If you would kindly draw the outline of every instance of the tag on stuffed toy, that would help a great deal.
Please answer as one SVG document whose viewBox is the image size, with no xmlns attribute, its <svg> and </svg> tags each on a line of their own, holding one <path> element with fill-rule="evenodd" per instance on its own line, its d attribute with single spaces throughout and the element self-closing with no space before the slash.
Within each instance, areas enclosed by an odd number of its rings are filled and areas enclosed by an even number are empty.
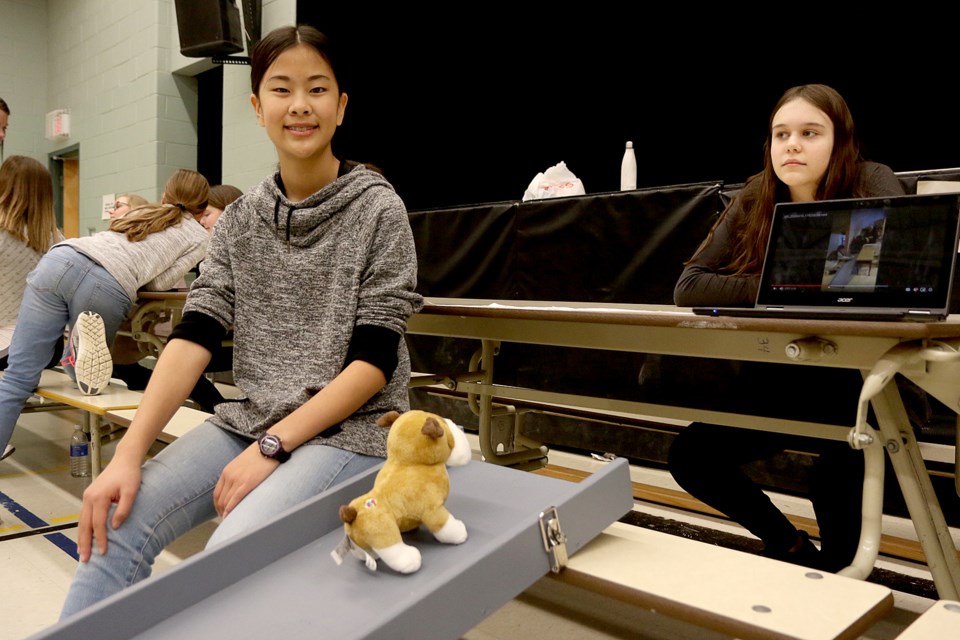
<svg viewBox="0 0 960 640">
<path fill-rule="evenodd" d="M 335 549 L 331 551 L 331 555 L 337 565 L 341 565 L 344 557 L 349 554 L 353 555 L 364 562 L 367 568 L 372 571 L 376 571 L 377 567 L 376 561 L 371 555 L 361 548 L 355 545 L 349 537 L 345 535 Z"/>
</svg>

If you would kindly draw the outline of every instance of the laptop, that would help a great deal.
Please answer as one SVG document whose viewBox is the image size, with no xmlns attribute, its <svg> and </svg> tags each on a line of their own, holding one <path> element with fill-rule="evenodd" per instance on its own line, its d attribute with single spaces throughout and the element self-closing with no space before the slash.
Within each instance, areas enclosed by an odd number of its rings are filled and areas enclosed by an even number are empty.
<svg viewBox="0 0 960 640">
<path fill-rule="evenodd" d="M 755 307 L 693 307 L 694 314 L 717 316 L 772 317 L 830 319 L 933 321 L 945 319 L 949 311 L 958 247 L 958 225 L 960 221 L 960 193 L 930 194 L 778 204 L 775 208 Z"/>
</svg>

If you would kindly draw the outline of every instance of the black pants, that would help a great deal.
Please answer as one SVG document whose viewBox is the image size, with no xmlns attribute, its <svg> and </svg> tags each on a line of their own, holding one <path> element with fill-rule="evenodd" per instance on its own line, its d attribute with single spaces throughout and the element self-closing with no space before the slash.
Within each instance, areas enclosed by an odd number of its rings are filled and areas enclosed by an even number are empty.
<svg viewBox="0 0 960 640">
<path fill-rule="evenodd" d="M 188 397 L 194 401 L 206 412 L 213 413 L 215 406 L 225 399 L 213 383 L 205 377 L 201 375 Z M 114 365 L 114 377 L 123 380 L 130 390 L 145 390 L 153 371 L 138 363 L 125 365 Z M 205 369 L 205 373 L 232 371 L 233 347 L 222 347 L 212 354 L 210 362 Z"/>
<path fill-rule="evenodd" d="M 669 454 L 669 468 L 675 479 L 687 492 L 740 524 L 760 539 L 769 550 L 780 551 L 788 549 L 797 541 L 797 529 L 741 467 L 746 463 L 769 458 L 787 449 L 799 450 L 816 454 L 810 480 L 810 497 L 820 529 L 822 567 L 833 572 L 850 564 L 856 552 L 860 536 L 862 487 L 864 470 L 863 453 L 850 448 L 846 442 L 807 438 L 706 424 L 694 423 L 681 431 L 672 444 Z"/>
<path fill-rule="evenodd" d="M 822 567 L 833 572 L 850 564 L 856 552 L 860 535 L 862 491 L 864 468 L 863 452 L 852 449 L 846 442 L 695 423 L 681 430 L 672 445 L 668 457 L 669 468 L 675 479 L 687 492 L 742 525 L 761 540 L 774 554 L 789 549 L 797 540 L 797 530 L 775 506 L 759 486 L 743 470 L 744 464 L 770 458 L 787 449 L 816 454 L 810 478 L 809 494 L 820 530 Z M 736 380 L 736 387 L 741 393 L 732 394 L 725 409 L 755 415 L 789 418 L 836 425 L 839 430 L 854 427 L 857 400 L 863 380 L 857 371 L 751 363 L 743 363 Z M 917 396 L 908 381 L 900 383 L 912 421 L 922 413 L 924 395 Z M 886 459 L 887 472 L 893 469 Z M 897 489 L 891 482 L 886 489 Z"/>
</svg>

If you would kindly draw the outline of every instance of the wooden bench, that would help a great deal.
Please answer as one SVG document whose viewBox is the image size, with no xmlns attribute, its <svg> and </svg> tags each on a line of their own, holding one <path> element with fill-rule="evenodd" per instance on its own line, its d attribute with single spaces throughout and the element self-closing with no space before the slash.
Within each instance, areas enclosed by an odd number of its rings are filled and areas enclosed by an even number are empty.
<svg viewBox="0 0 960 640">
<path fill-rule="evenodd" d="M 901 634 L 897 636 L 897 640 L 943 640 L 960 637 L 960 602 L 948 600 L 938 600 L 905 629 Z"/>
<path fill-rule="evenodd" d="M 27 410 L 51 410 L 74 409 L 82 411 L 84 416 L 84 430 L 89 436 L 91 447 L 91 473 L 95 477 L 101 469 L 101 447 L 111 431 L 104 430 L 105 424 L 103 418 L 109 411 L 137 408 L 142 398 L 142 393 L 129 390 L 124 385 L 111 384 L 99 395 L 91 396 L 83 394 L 77 387 L 76 383 L 65 373 L 47 369 L 42 372 L 41 379 L 35 393 L 42 401 L 38 403 L 28 404 Z"/>
<path fill-rule="evenodd" d="M 892 591 L 880 585 L 823 572 L 623 523 L 616 522 L 569 559 L 567 567 L 552 577 L 671 617 L 743 639 L 763 639 L 826 640 L 855 638 L 891 611 L 894 603 Z"/>
<path fill-rule="evenodd" d="M 27 404 L 26 411 L 35 411 L 76 409 L 84 413 L 84 430 L 88 433 L 91 445 L 91 473 L 95 477 L 103 467 L 101 457 L 102 445 L 129 425 L 142 399 L 142 392 L 129 390 L 124 385 L 110 384 L 100 395 L 90 396 L 81 393 L 75 383 L 67 374 L 52 370 L 44 370 L 38 387 L 35 393 L 37 400 Z M 157 439 L 168 444 L 187 431 L 205 421 L 212 414 L 188 407 L 180 407 Z"/>
</svg>

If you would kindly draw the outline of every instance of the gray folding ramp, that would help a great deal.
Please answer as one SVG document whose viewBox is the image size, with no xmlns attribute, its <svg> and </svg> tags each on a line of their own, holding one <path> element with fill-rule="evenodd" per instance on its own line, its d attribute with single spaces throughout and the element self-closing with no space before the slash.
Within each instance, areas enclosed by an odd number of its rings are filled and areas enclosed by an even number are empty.
<svg viewBox="0 0 960 640">
<path fill-rule="evenodd" d="M 192 557 L 163 574 L 139 584 L 33 636 L 37 639 L 116 638 L 311 638 L 456 639 L 552 570 L 559 556 L 546 550 L 540 522 L 542 513 L 554 514 L 546 520 L 558 525 L 570 556 L 631 509 L 633 500 L 627 460 L 617 459 L 578 484 L 479 461 L 451 469 L 451 494 L 447 502 L 449 510 L 466 524 L 470 538 L 462 545 L 442 545 L 423 529 L 405 535 L 405 540 L 422 550 L 422 568 L 414 574 L 400 576 L 380 562 L 374 573 L 351 555 L 339 567 L 329 554 L 343 538 L 343 528 L 337 514 L 340 505 L 371 489 L 377 468 L 291 510 L 249 534 Z"/>
</svg>

